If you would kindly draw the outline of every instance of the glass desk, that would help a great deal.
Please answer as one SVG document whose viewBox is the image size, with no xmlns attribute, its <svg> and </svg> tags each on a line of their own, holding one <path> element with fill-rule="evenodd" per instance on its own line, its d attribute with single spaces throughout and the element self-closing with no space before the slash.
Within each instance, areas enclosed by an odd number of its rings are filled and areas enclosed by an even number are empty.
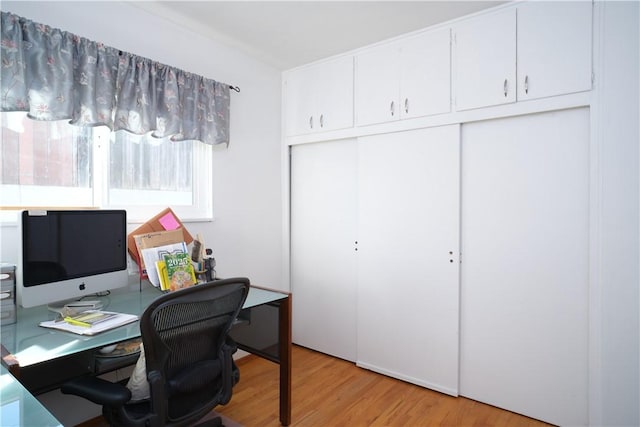
<svg viewBox="0 0 640 427">
<path fill-rule="evenodd" d="M 135 363 L 137 355 L 116 365 L 105 366 L 97 364 L 96 352 L 100 347 L 140 337 L 139 323 L 135 322 L 92 336 L 84 336 L 37 326 L 42 320 L 53 320 L 56 314 L 43 307 L 17 308 L 17 320 L 16 324 L 1 326 L 2 362 L 28 391 L 34 394 L 43 393 L 57 388 L 66 381 L 77 376 L 90 374 L 97 375 Z M 234 327 L 231 334 L 241 349 L 280 364 L 280 421 L 283 426 L 291 423 L 291 294 L 258 287 L 251 288 L 240 315 L 238 325 Z M 163 294 L 157 288 L 145 283 L 140 291 L 137 286 L 115 291 L 110 296 L 95 298 L 103 302 L 103 310 L 140 315 L 151 301 Z"/>
<path fill-rule="evenodd" d="M 62 424 L 11 374 L 7 370 L 4 366 L 0 366 L 0 425 L 5 426 L 41 426 L 45 427 L 62 426 Z"/>
</svg>

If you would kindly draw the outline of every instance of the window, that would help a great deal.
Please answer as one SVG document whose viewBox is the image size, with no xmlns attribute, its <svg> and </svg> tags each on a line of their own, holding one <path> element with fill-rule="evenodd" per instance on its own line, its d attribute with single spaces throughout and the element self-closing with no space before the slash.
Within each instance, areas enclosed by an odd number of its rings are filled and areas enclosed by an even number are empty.
<svg viewBox="0 0 640 427">
<path fill-rule="evenodd" d="M 65 121 L 45 122 L 28 119 L 25 113 L 2 113 L 2 121 L 0 177 L 1 191 L 0 201 L 3 207 L 12 206 L 94 206 L 91 192 L 93 170 L 92 129 L 72 126 Z"/>
<path fill-rule="evenodd" d="M 173 142 L 167 139 L 158 139 L 148 135 L 140 136 L 121 131 L 111 133 L 107 127 L 81 127 L 69 125 L 67 121 L 38 121 L 27 118 L 25 113 L 2 113 L 2 138 L 0 142 L 0 206 L 21 209 L 27 207 L 81 207 L 126 208 L 130 221 L 143 221 L 167 206 L 171 207 L 182 220 L 212 218 L 212 197 L 211 184 L 212 146 L 195 141 Z"/>
</svg>

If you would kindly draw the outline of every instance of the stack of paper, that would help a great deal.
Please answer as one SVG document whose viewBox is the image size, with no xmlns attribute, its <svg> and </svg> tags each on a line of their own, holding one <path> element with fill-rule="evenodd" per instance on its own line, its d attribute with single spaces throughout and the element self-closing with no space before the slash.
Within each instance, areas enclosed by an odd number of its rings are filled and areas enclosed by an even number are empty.
<svg viewBox="0 0 640 427">
<path fill-rule="evenodd" d="M 50 321 L 42 321 L 39 325 L 43 327 L 61 330 L 81 335 L 93 335 L 139 320 L 137 315 L 112 312 L 98 311 L 90 311 L 85 313 L 86 319 L 80 319 L 80 316 L 68 317 Z"/>
</svg>

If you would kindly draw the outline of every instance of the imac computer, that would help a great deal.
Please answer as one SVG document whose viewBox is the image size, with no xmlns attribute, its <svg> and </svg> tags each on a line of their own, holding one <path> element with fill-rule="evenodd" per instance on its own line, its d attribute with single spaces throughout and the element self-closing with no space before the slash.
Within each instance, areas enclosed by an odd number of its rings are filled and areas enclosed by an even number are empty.
<svg viewBox="0 0 640 427">
<path fill-rule="evenodd" d="M 23 307 L 30 307 L 47 304 L 51 307 L 60 306 L 67 302 L 128 285 L 126 219 L 126 210 L 31 210 L 22 212 L 19 221 L 19 235 L 21 244 L 16 272 L 18 303 Z"/>
</svg>

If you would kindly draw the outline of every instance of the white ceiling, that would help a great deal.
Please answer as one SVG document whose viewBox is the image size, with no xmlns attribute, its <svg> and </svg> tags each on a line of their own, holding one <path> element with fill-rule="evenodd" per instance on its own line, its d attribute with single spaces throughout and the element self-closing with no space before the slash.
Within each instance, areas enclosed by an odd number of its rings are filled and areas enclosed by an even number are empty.
<svg viewBox="0 0 640 427">
<path fill-rule="evenodd" d="M 132 4 L 189 28 L 203 35 L 230 45 L 279 69 L 284 70 L 360 47 L 504 3 L 504 1 L 343 1 L 175 1 L 136 1 Z"/>
</svg>

